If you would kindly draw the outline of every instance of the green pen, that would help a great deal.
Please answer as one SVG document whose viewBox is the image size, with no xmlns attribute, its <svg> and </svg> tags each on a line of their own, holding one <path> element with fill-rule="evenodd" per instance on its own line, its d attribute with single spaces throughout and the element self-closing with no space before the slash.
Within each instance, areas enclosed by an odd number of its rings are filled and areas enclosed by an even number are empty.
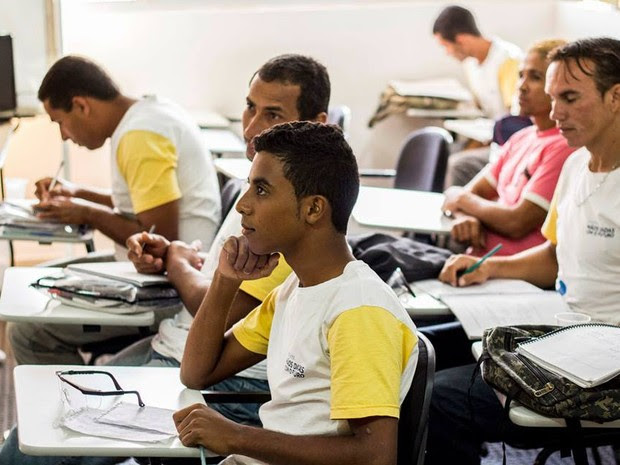
<svg viewBox="0 0 620 465">
<path fill-rule="evenodd" d="M 492 249 L 484 255 L 477 261 L 473 264 L 467 268 L 463 270 L 459 270 L 457 273 L 457 277 L 460 277 L 465 274 L 470 273 L 478 269 L 482 264 L 485 260 L 492 256 L 496 253 L 502 248 L 503 244 L 499 243 Z"/>
</svg>

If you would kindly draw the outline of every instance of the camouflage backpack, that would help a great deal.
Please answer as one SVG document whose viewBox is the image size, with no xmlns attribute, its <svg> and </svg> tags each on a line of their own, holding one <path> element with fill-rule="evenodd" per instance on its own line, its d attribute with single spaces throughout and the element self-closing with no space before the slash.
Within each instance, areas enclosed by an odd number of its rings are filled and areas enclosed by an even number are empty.
<svg viewBox="0 0 620 465">
<path fill-rule="evenodd" d="M 517 344 L 534 337 L 538 337 L 557 329 L 557 326 L 524 326 L 495 327 L 485 330 L 482 340 L 483 350 L 480 361 L 482 365 L 482 376 L 486 383 L 505 394 L 507 398 L 505 407 L 508 408 L 511 400 L 515 400 L 532 410 L 545 416 L 579 420 L 589 420 L 601 422 L 620 419 L 620 376 L 593 388 L 583 388 L 565 378 L 552 373 L 516 352 Z"/>
</svg>

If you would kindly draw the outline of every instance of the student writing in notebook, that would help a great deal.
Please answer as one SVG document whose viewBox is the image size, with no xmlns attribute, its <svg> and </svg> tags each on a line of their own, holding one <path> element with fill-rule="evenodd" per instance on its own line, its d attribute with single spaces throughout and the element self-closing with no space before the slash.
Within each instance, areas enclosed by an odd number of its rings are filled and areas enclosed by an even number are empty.
<svg viewBox="0 0 620 465">
<path fill-rule="evenodd" d="M 233 207 L 224 221 L 212 246 L 204 258 L 199 255 L 196 248 L 178 241 L 170 243 L 160 236 L 139 234 L 131 237 L 128 242 L 129 257 L 139 270 L 146 272 L 159 272 L 166 269 L 169 279 L 178 290 L 186 308 L 175 317 L 163 321 L 155 337 L 141 341 L 119 353 L 110 363 L 124 365 L 164 365 L 179 366 L 182 359 L 187 336 L 193 317 L 208 289 L 216 267 L 221 248 L 227 237 L 241 234 L 241 216 Z M 247 157 L 252 160 L 255 154 L 253 139 L 264 130 L 280 122 L 303 120 L 322 122 L 326 120 L 330 91 L 330 83 L 328 73 L 325 67 L 312 58 L 295 54 L 276 56 L 265 63 L 251 78 L 242 119 L 247 148 Z M 282 259 L 275 271 L 267 278 L 244 283 L 237 295 L 229 321 L 230 326 L 263 301 L 267 294 L 288 276 L 291 268 Z M 268 390 L 266 364 L 262 363 L 217 384 L 217 390 Z M 218 404 L 216 408 L 227 416 L 241 422 L 260 424 L 257 404 Z M 139 244 L 145 244 L 144 251 Z"/>
<path fill-rule="evenodd" d="M 138 233 L 127 240 L 129 258 L 140 272 L 159 273 L 166 271 L 169 279 L 177 289 L 186 308 L 174 317 L 163 320 L 156 335 L 138 342 L 117 354 L 109 363 L 115 365 L 180 366 L 188 334 L 193 318 L 211 283 L 223 244 L 230 235 L 241 235 L 241 214 L 233 207 L 224 220 L 213 243 L 206 256 L 199 253 L 199 244 L 177 241 L 171 242 L 159 234 Z M 252 161 L 255 155 L 253 140 L 263 131 L 279 123 L 298 120 L 326 122 L 330 93 L 330 79 L 326 68 L 311 57 L 295 54 L 287 54 L 274 57 L 265 63 L 251 76 L 242 121 L 244 138 L 247 144 L 246 157 Z M 283 258 L 271 275 L 262 279 L 243 282 L 232 305 L 228 322 L 230 326 L 246 315 L 263 301 L 270 291 L 283 282 L 292 270 Z M 215 384 L 212 388 L 221 391 L 264 391 L 269 389 L 265 361 Z M 228 418 L 241 423 L 259 425 L 258 404 L 221 403 L 210 405 Z M 25 456 L 18 451 L 16 430 L 14 430 L 0 454 L 0 459 L 14 452 L 20 464 L 37 465 L 43 464 L 35 457 Z M 103 462 L 101 458 L 86 462 L 65 458 L 68 464 L 78 463 L 116 463 L 113 459 Z"/>
<path fill-rule="evenodd" d="M 180 239 L 187 241 L 201 240 L 207 245 L 213 240 L 220 217 L 220 198 L 215 170 L 210 154 L 203 144 L 199 128 L 186 111 L 170 101 L 152 96 L 136 99 L 122 94 L 117 85 L 100 66 L 83 57 L 65 56 L 56 62 L 46 74 L 39 89 L 38 96 L 52 121 L 58 124 L 61 137 L 92 150 L 101 147 L 110 138 L 111 190 L 100 190 L 58 180 L 51 186 L 53 179 L 47 177 L 37 182 L 37 195 L 41 201 L 37 207 L 39 218 L 65 223 L 87 224 L 99 230 L 116 242 L 117 259 L 124 259 L 127 251 L 122 247 L 129 236 L 156 224 L 159 232 L 171 240 Z M 13 323 L 8 325 L 8 332 L 17 362 L 21 364 L 53 363 L 83 364 L 78 349 L 81 345 L 135 333 L 134 328 L 107 326 L 96 332 L 83 332 L 81 325 L 56 325 L 33 323 Z M 151 330 L 156 331 L 159 320 L 168 314 L 161 312 Z"/>
<path fill-rule="evenodd" d="M 510 257 L 495 257 L 488 260 L 475 271 L 457 278 L 457 272 L 475 261 L 474 257 L 458 255 L 448 261 L 440 276 L 445 282 L 462 286 L 498 277 L 523 279 L 542 287 L 555 286 L 572 309 L 590 315 L 592 320 L 620 325 L 620 205 L 617 194 L 620 188 L 620 40 L 608 38 L 582 39 L 566 45 L 551 53 L 545 89 L 552 99 L 552 116 L 571 147 L 583 147 L 571 155 L 564 165 L 543 230 L 547 242 Z M 482 441 L 501 441 L 508 437 L 541 434 L 534 429 L 520 428 L 507 421 L 494 392 L 478 377 L 468 393 L 474 366 L 467 366 L 437 372 L 431 406 L 427 465 L 451 463 L 479 464 Z"/>
<path fill-rule="evenodd" d="M 464 7 L 452 5 L 443 9 L 435 20 L 433 27 L 433 34 L 438 42 L 450 56 L 461 62 L 467 84 L 477 103 L 487 118 L 498 119 L 508 115 L 516 87 L 518 67 L 523 55 L 519 47 L 500 38 L 484 36 L 480 31 L 472 12 Z M 489 161 L 489 147 L 473 148 L 452 154 L 448 159 L 448 166 L 446 176 L 446 188 L 453 185 L 462 186 L 468 183 Z"/>
</svg>

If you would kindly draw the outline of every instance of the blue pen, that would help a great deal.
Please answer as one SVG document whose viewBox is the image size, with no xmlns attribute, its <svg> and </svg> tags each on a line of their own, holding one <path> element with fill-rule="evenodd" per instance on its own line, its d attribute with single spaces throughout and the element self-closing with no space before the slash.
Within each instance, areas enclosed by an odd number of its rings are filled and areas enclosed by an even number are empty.
<svg viewBox="0 0 620 465">
<path fill-rule="evenodd" d="M 502 248 L 503 244 L 500 243 L 484 255 L 477 261 L 466 269 L 457 271 L 457 277 L 460 277 L 465 274 L 470 273 L 478 269 L 486 259 L 492 256 L 496 253 Z"/>
</svg>

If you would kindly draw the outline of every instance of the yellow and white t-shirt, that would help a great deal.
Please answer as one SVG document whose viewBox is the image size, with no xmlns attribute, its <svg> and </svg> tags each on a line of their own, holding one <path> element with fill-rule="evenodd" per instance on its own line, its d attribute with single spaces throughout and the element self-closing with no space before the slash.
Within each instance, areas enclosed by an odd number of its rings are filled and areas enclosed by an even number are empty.
<svg viewBox="0 0 620 465">
<path fill-rule="evenodd" d="M 558 264 L 558 282 L 562 281 L 565 292 L 564 297 L 571 309 L 591 315 L 592 320 L 620 326 L 620 194 L 620 169 L 605 173 L 592 173 L 587 166 L 591 156 L 587 149 L 581 148 L 572 154 L 564 164 L 542 232 L 545 237 L 555 245 Z"/>
<path fill-rule="evenodd" d="M 267 355 L 268 377 L 272 400 L 261 407 L 260 417 L 266 429 L 297 435 L 322 435 L 345 434 L 349 432 L 347 420 L 372 416 L 399 417 L 399 408 L 411 384 L 418 359 L 418 350 L 414 324 L 391 289 L 362 261 L 354 261 L 347 264 L 342 275 L 321 284 L 305 288 L 299 287 L 298 278 L 293 274 L 266 298 L 263 304 L 234 326 L 233 334 L 243 346 L 253 352 Z M 233 456 L 224 463 L 261 463 L 245 457 Z"/>
<path fill-rule="evenodd" d="M 494 119 L 500 118 L 508 114 L 508 108 L 512 105 L 518 78 L 518 69 L 523 57 L 523 52 L 515 45 L 494 37 L 487 56 L 483 62 L 479 63 L 476 58 L 468 57 L 463 62 L 463 67 L 468 86 L 487 117 Z"/>
<path fill-rule="evenodd" d="M 132 105 L 120 121 L 111 138 L 112 157 L 111 162 L 112 186 L 112 200 L 115 207 L 120 213 L 131 216 L 180 199 L 179 228 L 179 238 L 187 243 L 199 238 L 205 247 L 209 246 L 215 235 L 220 218 L 220 200 L 219 187 L 211 154 L 203 144 L 199 129 L 190 116 L 178 106 L 169 101 L 148 96 Z M 120 247 L 116 250 L 119 258 L 125 260 L 126 256 Z"/>
</svg>

